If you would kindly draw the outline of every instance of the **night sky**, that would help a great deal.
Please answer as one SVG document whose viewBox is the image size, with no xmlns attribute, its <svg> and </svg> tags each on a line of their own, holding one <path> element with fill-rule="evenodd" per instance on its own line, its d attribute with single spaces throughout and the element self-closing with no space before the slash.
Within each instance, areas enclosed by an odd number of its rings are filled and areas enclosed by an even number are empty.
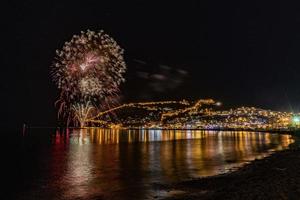
<svg viewBox="0 0 300 200">
<path fill-rule="evenodd" d="M 1 18 L 4 23 L 2 33 L 1 49 L 2 59 L 1 87 L 2 115 L 1 123 L 5 126 L 21 127 L 23 123 L 39 126 L 40 125 L 56 125 L 56 111 L 53 105 L 59 94 L 49 75 L 50 67 L 55 55 L 55 50 L 61 48 L 63 43 L 82 30 L 103 30 L 115 39 L 125 50 L 125 60 L 127 64 L 126 82 L 121 87 L 122 102 L 155 100 L 212 98 L 222 101 L 225 107 L 254 106 L 285 111 L 300 111 L 300 85 L 299 81 L 300 67 L 300 5 L 290 4 L 285 1 L 263 1 L 259 0 L 243 1 L 180 1 L 183 3 L 144 1 L 115 1 L 95 1 L 67 2 L 23 1 L 15 2 L 11 1 L 2 6 Z"/>
</svg>

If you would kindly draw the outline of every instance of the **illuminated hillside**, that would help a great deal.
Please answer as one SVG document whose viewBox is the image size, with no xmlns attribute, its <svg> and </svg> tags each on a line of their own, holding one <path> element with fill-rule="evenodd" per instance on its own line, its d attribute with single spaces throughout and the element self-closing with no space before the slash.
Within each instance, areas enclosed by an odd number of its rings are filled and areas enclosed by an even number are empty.
<svg viewBox="0 0 300 200">
<path fill-rule="evenodd" d="M 267 110 L 251 107 L 243 107 L 235 109 L 226 110 L 222 110 L 221 103 L 210 99 L 201 99 L 196 101 L 189 101 L 185 100 L 179 101 L 169 101 L 153 102 L 133 103 L 125 104 L 103 112 L 101 112 L 86 121 L 89 126 L 112 127 L 137 128 L 179 128 L 216 129 L 242 129 L 265 130 L 287 130 L 291 128 L 299 126 L 299 120 L 298 122 L 292 119 L 297 119 L 293 113 L 282 112 Z"/>
</svg>

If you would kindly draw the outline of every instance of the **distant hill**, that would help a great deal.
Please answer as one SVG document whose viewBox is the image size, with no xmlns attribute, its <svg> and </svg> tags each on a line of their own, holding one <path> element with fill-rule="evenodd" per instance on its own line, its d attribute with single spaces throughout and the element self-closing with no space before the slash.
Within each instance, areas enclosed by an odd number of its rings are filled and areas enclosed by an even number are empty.
<svg viewBox="0 0 300 200">
<path fill-rule="evenodd" d="M 280 112 L 250 107 L 244 107 L 228 110 L 222 110 L 221 103 L 211 99 L 202 99 L 195 101 L 189 101 L 185 100 L 179 101 L 169 101 L 151 102 L 133 103 L 125 104 L 115 108 L 99 113 L 86 121 L 89 126 L 114 127 L 139 128 L 190 128 L 213 129 L 288 129 L 294 125 L 292 119 L 294 115 L 293 113 Z"/>
</svg>

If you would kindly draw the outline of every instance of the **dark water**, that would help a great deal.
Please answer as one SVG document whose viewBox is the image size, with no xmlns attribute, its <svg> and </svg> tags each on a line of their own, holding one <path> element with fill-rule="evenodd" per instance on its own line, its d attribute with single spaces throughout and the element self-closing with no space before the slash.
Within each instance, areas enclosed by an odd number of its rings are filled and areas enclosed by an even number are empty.
<svg viewBox="0 0 300 200">
<path fill-rule="evenodd" d="M 115 130 L 93 129 L 67 130 L 61 131 L 46 129 L 30 129 L 22 139 L 22 143 L 20 148 L 21 160 L 18 164 L 17 171 L 17 185 L 14 194 L 16 199 L 151 199 L 168 195 L 164 191 L 160 190 L 156 183 L 165 184 L 205 176 L 210 176 L 230 171 L 256 158 L 262 158 L 274 151 L 285 149 L 294 141 L 289 135 L 284 135 L 264 133 L 238 132 L 192 131 L 156 130 Z"/>
</svg>

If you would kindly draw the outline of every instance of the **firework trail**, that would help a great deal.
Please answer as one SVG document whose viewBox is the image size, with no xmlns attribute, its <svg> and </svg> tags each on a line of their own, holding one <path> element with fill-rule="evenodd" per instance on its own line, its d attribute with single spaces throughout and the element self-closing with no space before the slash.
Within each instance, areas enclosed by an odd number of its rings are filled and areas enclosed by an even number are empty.
<svg viewBox="0 0 300 200">
<path fill-rule="evenodd" d="M 115 102 L 119 92 L 119 85 L 124 81 L 123 74 L 125 73 L 126 67 L 123 56 L 123 49 L 108 35 L 102 31 L 96 32 L 89 30 L 85 32 L 82 31 L 80 35 L 74 35 L 70 41 L 65 43 L 62 50 L 57 50 L 54 64 L 52 66 L 51 74 L 54 81 L 61 92 L 59 100 L 56 103 L 59 109 L 59 116 L 65 118 L 69 121 L 74 118 L 82 124 L 85 124 L 79 121 L 84 118 L 79 117 L 83 112 L 86 118 L 90 114 L 90 110 L 99 109 L 110 102 Z"/>
<path fill-rule="evenodd" d="M 80 127 L 84 127 L 85 125 L 85 123 L 89 116 L 90 112 L 94 109 L 93 105 L 91 105 L 90 101 L 86 101 L 88 102 L 81 103 L 77 103 L 73 105 L 72 106 L 72 110 L 74 113 L 74 118 L 73 120 L 80 123 Z"/>
</svg>

